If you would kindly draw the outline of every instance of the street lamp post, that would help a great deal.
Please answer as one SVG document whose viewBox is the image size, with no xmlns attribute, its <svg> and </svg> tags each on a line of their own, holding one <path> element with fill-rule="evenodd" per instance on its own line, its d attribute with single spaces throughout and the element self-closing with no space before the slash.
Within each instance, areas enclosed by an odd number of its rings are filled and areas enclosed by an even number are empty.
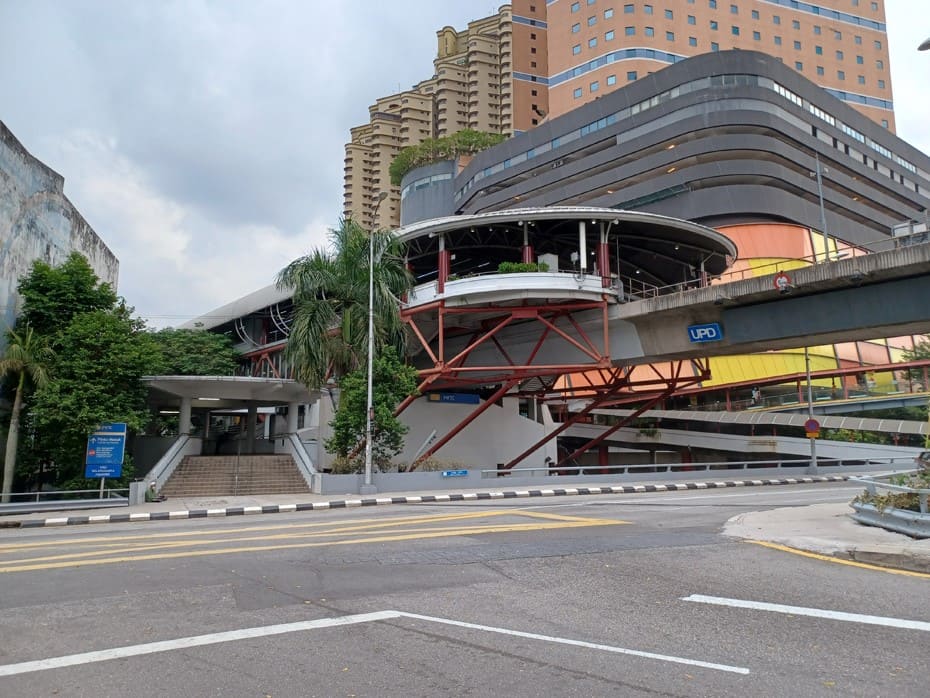
<svg viewBox="0 0 930 698">
<path fill-rule="evenodd" d="M 815 152 L 816 168 L 816 178 L 818 190 L 819 204 L 822 232 L 825 247 L 824 256 L 824 262 L 829 261 L 830 247 L 830 241 L 825 212 L 822 179 L 822 169 L 819 157 L 819 153 Z M 817 254 L 815 251 L 814 257 L 815 264 L 817 260 Z"/>
<path fill-rule="evenodd" d="M 373 365 L 374 343 L 374 285 L 373 281 L 374 271 L 374 228 L 376 215 L 381 203 L 389 196 L 388 192 L 380 192 L 377 197 L 372 210 L 372 227 L 369 231 L 369 261 L 368 286 L 369 296 L 367 364 L 367 396 L 365 448 L 364 484 L 361 490 L 361 494 L 373 494 L 376 490 L 372 481 L 372 432 L 373 410 Z"/>
<path fill-rule="evenodd" d="M 809 421 L 814 419 L 813 404 L 813 395 L 811 379 L 811 366 L 809 353 L 809 349 L 805 347 L 804 351 L 806 367 L 808 410 L 808 415 Z M 810 437 L 810 464 L 808 470 L 808 474 L 818 474 L 818 467 L 816 449 L 816 438 Z"/>
</svg>

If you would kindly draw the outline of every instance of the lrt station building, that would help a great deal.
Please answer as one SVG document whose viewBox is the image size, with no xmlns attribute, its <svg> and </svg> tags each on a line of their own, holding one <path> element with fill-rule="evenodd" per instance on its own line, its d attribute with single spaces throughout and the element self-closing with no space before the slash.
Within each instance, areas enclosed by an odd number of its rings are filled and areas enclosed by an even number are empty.
<svg viewBox="0 0 930 698">
<path fill-rule="evenodd" d="M 514 137 L 464 162 L 440 161 L 409 172 L 401 185 L 401 237 L 418 284 L 401 309 L 411 331 L 411 360 L 421 371 L 421 396 L 404 404 L 402 415 L 411 428 L 402 462 L 411 463 L 428 456 L 487 467 L 542 463 L 546 457 L 563 460 L 554 440 L 553 406 L 580 396 L 607 404 L 646 390 L 663 401 L 690 389 L 717 389 L 738 382 L 748 395 L 752 381 L 804 372 L 801 350 L 714 358 L 712 367 L 698 354 L 659 366 L 660 353 L 642 351 L 644 339 L 615 318 L 624 301 L 676 291 L 712 292 L 728 280 L 757 278 L 893 248 L 925 236 L 930 187 L 930 159 L 876 121 L 771 55 L 744 50 L 711 52 L 680 61 Z M 286 376 L 281 354 L 288 335 L 291 299 L 271 286 L 214 311 L 190 324 L 233 335 L 245 352 L 244 375 Z M 908 336 L 811 347 L 813 369 L 892 364 L 914 339 Z M 538 263 L 535 273 L 495 274 L 501 262 Z M 325 429 L 329 401 L 322 399 L 311 421 Z"/>
</svg>

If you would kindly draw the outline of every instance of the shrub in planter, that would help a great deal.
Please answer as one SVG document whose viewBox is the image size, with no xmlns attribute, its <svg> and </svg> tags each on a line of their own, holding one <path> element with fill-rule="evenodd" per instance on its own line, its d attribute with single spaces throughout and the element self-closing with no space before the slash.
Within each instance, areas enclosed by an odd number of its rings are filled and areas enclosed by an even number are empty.
<svg viewBox="0 0 930 698">
<path fill-rule="evenodd" d="M 499 264 L 498 269 L 498 273 L 515 273 L 538 272 L 547 272 L 550 266 L 546 263 L 535 263 L 513 262 L 504 261 Z"/>
</svg>

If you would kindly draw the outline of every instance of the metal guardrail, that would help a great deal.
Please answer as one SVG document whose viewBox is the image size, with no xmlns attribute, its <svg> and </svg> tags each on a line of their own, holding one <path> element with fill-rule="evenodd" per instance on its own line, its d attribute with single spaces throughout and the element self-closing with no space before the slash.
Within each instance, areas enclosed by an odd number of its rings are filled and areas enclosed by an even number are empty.
<svg viewBox="0 0 930 698">
<path fill-rule="evenodd" d="M 894 484 L 888 481 L 893 477 L 910 476 L 923 471 L 913 470 L 890 475 L 856 477 L 849 480 L 864 485 L 867 492 L 872 495 L 876 495 L 880 490 L 903 494 L 916 494 L 918 498 L 920 513 L 926 515 L 930 512 L 928 508 L 928 500 L 930 500 L 930 488 L 915 488 Z"/>
<path fill-rule="evenodd" d="M 799 468 L 807 468 L 810 464 L 810 460 L 805 458 L 733 462 L 706 462 L 616 465 L 579 464 L 522 468 L 515 468 L 507 470 L 497 469 L 484 469 L 480 471 L 482 478 L 495 478 L 505 476 L 526 476 L 530 477 L 551 476 L 610 475 L 637 475 L 709 472 L 718 473 L 749 472 L 757 470 L 789 470 L 796 475 Z M 818 466 L 823 468 L 877 466 L 900 467 L 901 463 L 913 464 L 913 458 L 884 458 L 878 459 L 837 460 L 819 459 Z"/>
<path fill-rule="evenodd" d="M 22 493 L 12 493 L 10 498 L 23 498 L 19 501 L 0 504 L 0 516 L 16 514 L 50 511 L 77 510 L 107 507 L 129 506 L 129 499 L 122 493 L 129 494 L 129 488 L 109 488 L 104 490 L 106 497 L 99 497 L 100 489 L 52 491 L 45 491 Z M 73 498 L 73 495 L 87 495 L 92 493 L 95 497 L 83 497 Z"/>
</svg>

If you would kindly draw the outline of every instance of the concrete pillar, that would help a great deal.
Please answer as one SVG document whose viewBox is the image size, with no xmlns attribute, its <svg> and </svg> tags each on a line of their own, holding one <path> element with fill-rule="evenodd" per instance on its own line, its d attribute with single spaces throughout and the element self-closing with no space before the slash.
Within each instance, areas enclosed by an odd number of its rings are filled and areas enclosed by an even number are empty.
<svg viewBox="0 0 930 698">
<path fill-rule="evenodd" d="M 526 263 L 533 263 L 534 252 L 532 247 L 529 243 L 528 224 L 525 220 L 523 223 L 523 241 L 521 262 Z"/>
<path fill-rule="evenodd" d="M 247 419 L 247 434 L 246 449 L 248 453 L 255 453 L 256 426 L 257 422 L 257 407 L 254 403 L 249 405 Z"/>
<path fill-rule="evenodd" d="M 579 247 L 578 251 L 579 255 L 579 268 L 582 274 L 586 273 L 588 265 L 587 257 L 586 236 L 586 221 L 579 221 L 579 232 L 578 243 Z"/>
<path fill-rule="evenodd" d="M 288 403 L 286 432 L 289 434 L 296 434 L 298 430 L 298 418 L 299 404 L 295 402 Z"/>
<path fill-rule="evenodd" d="M 192 399 L 189 397 L 182 397 L 181 402 L 179 416 L 179 434 L 191 434 L 191 417 Z"/>
<path fill-rule="evenodd" d="M 597 266 L 602 279 L 602 288 L 609 288 L 611 284 L 610 270 L 609 266 L 609 248 L 607 240 L 607 235 L 604 223 L 600 222 L 600 235 L 597 250 Z"/>
<path fill-rule="evenodd" d="M 446 282 L 450 273 L 451 265 L 451 252 L 445 249 L 445 239 L 443 235 L 440 235 L 439 240 L 438 263 L 437 292 L 443 293 Z"/>
</svg>

